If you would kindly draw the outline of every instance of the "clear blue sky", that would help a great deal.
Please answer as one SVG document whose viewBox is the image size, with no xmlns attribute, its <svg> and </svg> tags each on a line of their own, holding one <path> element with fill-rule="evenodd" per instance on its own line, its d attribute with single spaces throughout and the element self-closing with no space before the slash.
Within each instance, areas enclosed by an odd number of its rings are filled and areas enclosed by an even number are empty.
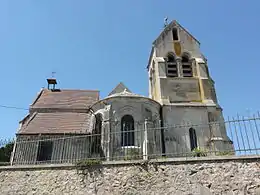
<svg viewBox="0 0 260 195">
<path fill-rule="evenodd" d="M 237 113 L 246 114 L 247 107 L 253 110 L 259 109 L 259 59 L 260 31 L 259 22 L 260 14 L 259 10 L 260 6 L 260 1 L 231 1 L 223 0 L 213 1 L 205 0 L 201 1 L 145 0 L 46 0 L 40 1 L 26 0 L 0 0 L 0 63 L 1 67 L 0 76 L 1 85 L 0 104 L 3 105 L 27 108 L 41 88 L 46 86 L 46 78 L 50 76 L 52 71 L 56 71 L 60 88 L 97 89 L 101 91 L 101 97 L 105 96 L 122 80 L 133 92 L 148 95 L 148 82 L 146 68 L 148 58 L 152 43 L 162 28 L 164 16 L 168 16 L 170 20 L 175 19 L 190 31 L 201 43 L 201 48 L 208 60 L 211 74 L 216 83 L 217 93 L 220 103 L 224 109 L 225 115 L 233 116 Z M 0 107 L 1 125 L 1 138 L 14 136 L 18 126 L 18 122 L 26 115 L 27 111 L 3 108 Z"/>
</svg>

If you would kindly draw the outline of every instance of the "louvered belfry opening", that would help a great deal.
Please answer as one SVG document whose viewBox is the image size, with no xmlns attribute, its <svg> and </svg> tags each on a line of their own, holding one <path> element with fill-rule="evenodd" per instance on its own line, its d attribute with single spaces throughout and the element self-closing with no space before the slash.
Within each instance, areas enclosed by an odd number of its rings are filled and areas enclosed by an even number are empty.
<svg viewBox="0 0 260 195">
<path fill-rule="evenodd" d="M 192 77 L 192 68 L 191 63 L 189 59 L 185 54 L 182 58 L 182 65 L 183 77 Z"/>
<path fill-rule="evenodd" d="M 170 77 L 178 77 L 178 70 L 176 61 L 174 56 L 170 54 L 167 56 L 167 76 Z"/>
</svg>

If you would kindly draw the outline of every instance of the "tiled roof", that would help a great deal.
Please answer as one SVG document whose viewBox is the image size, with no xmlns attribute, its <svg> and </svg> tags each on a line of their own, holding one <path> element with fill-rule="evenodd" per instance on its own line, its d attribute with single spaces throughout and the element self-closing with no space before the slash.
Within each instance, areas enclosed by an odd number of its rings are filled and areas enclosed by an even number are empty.
<svg viewBox="0 0 260 195">
<path fill-rule="evenodd" d="M 18 133 L 19 134 L 54 134 L 75 133 L 91 133 L 91 126 L 90 128 L 91 120 L 91 114 L 87 113 L 83 113 L 63 112 L 57 112 L 53 113 L 33 113 L 29 119 L 24 123 Z"/>
<path fill-rule="evenodd" d="M 87 108 L 94 103 L 99 100 L 99 91 L 89 90 L 64 90 L 54 91 L 46 89 L 43 89 L 38 95 L 36 99 L 33 103 L 30 108 L 54 108 L 75 109 L 82 109 Z"/>
</svg>

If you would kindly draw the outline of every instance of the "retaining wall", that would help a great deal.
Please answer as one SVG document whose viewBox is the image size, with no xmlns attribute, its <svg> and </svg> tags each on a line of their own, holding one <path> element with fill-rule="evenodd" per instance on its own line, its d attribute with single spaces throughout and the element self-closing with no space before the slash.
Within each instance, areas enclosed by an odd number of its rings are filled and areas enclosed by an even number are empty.
<svg viewBox="0 0 260 195">
<path fill-rule="evenodd" d="M 80 169 L 74 165 L 45 165 L 0 167 L 0 191 L 2 195 L 45 194 L 43 195 L 53 194 L 58 195 L 63 194 L 84 195 L 88 194 L 109 195 L 137 195 L 188 194 L 242 194 L 258 194 L 260 190 L 260 156 L 252 157 L 232 157 L 218 158 L 183 159 L 165 159 L 150 161 L 135 161 L 129 162 L 125 161 L 119 162 L 105 162 L 101 165 L 95 165 Z"/>
</svg>

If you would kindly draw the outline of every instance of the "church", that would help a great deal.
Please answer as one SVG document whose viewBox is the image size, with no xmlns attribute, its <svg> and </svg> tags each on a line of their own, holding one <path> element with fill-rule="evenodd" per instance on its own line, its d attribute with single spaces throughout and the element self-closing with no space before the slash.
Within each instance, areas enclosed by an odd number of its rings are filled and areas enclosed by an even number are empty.
<svg viewBox="0 0 260 195">
<path fill-rule="evenodd" d="M 56 89 L 57 80 L 53 78 L 47 79 L 48 87 L 41 90 L 30 106 L 28 115 L 19 123 L 19 127 L 11 160 L 11 164 L 34 164 L 40 162 L 60 163 L 92 158 L 101 158 L 105 160 L 111 160 L 124 159 L 130 153 L 145 159 L 161 156 L 174 157 L 185 155 L 198 148 L 209 151 L 229 151 L 233 149 L 232 143 L 227 134 L 221 107 L 218 103 L 213 80 L 210 75 L 208 68 L 207 60 L 200 50 L 200 42 L 175 20 L 165 26 L 161 33 L 153 42 L 147 66 L 147 70 L 149 82 L 149 97 L 142 96 L 134 93 L 121 82 L 103 99 L 99 99 L 99 91 L 91 90 Z"/>
</svg>

